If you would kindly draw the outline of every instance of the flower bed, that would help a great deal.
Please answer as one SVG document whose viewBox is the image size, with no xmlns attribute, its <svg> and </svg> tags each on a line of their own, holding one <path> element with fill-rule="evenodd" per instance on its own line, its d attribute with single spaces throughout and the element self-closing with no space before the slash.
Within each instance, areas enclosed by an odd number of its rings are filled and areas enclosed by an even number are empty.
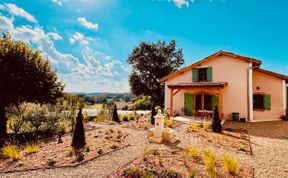
<svg viewBox="0 0 288 178">
<path fill-rule="evenodd" d="M 89 160 L 106 153 L 128 145 L 128 143 L 124 140 L 127 134 L 120 129 L 105 128 L 103 127 L 92 130 L 86 131 L 86 140 L 87 146 L 82 150 L 78 151 L 71 149 L 71 144 L 72 137 L 70 133 L 62 137 L 62 143 L 58 143 L 58 139 L 47 140 L 42 142 L 38 145 L 38 150 L 34 153 L 29 154 L 25 146 L 21 146 L 19 149 L 21 156 L 19 160 L 13 161 L 11 159 L 2 157 L 0 159 L 0 172 L 14 171 L 21 170 L 33 169 L 42 168 L 47 168 L 53 166 L 71 166 L 76 165 L 80 162 L 84 160 Z"/>
<path fill-rule="evenodd" d="M 193 156 L 187 151 L 165 151 L 153 150 L 148 153 L 142 155 L 144 156 L 123 167 L 119 170 L 115 172 L 108 177 L 145 177 L 167 177 L 171 178 L 188 177 L 213 177 L 241 177 L 245 178 L 248 177 L 252 177 L 253 169 L 250 167 L 248 167 L 237 163 L 236 172 L 230 173 L 225 165 L 223 155 L 215 156 L 215 164 L 212 164 L 210 159 L 206 154 L 215 154 L 211 151 L 204 151 L 203 149 L 197 157 Z"/>
<path fill-rule="evenodd" d="M 214 133 L 210 128 L 205 125 L 202 127 L 195 127 L 195 124 L 192 124 L 188 129 L 189 134 L 192 134 L 200 138 L 203 143 L 208 146 L 211 145 L 211 146 L 226 149 L 232 151 L 237 151 L 235 152 L 242 151 L 248 153 L 252 150 L 250 150 L 249 142 L 250 142 L 248 134 L 242 131 L 236 132 L 228 130 L 223 130 L 222 133 Z"/>
</svg>

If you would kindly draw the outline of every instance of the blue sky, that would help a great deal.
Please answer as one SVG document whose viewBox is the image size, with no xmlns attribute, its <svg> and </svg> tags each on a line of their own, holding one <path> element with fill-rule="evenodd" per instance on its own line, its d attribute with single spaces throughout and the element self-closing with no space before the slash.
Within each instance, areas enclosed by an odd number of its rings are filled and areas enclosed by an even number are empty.
<svg viewBox="0 0 288 178">
<path fill-rule="evenodd" d="M 160 39 L 168 41 L 175 38 L 178 47 L 183 49 L 186 66 L 219 50 L 224 50 L 259 59 L 263 61 L 263 68 L 288 75 L 288 0 L 282 0 L 273 1 L 267 0 L 141 0 L 7 0 L 0 2 L 0 29 L 10 31 L 13 39 L 29 42 L 36 49 L 41 50 L 43 56 L 48 59 L 57 71 L 59 78 L 66 83 L 65 91 L 100 92 L 120 92 L 129 91 L 128 75 L 131 70 L 126 62 L 128 55 L 134 47 L 142 41 L 155 42 Z"/>
</svg>

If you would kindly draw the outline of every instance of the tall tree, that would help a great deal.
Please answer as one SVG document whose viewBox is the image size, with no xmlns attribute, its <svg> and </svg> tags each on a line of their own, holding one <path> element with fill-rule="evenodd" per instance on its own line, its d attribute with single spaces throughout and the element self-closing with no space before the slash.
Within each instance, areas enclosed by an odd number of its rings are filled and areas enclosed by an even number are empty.
<svg viewBox="0 0 288 178">
<path fill-rule="evenodd" d="M 0 109 L 0 139 L 2 139 L 6 136 L 7 132 L 7 120 L 5 108 L 11 104 L 16 105 L 25 101 L 29 102 L 33 102 L 42 104 L 55 102 L 57 98 L 61 97 L 64 87 L 62 83 L 58 81 L 56 73 L 52 69 L 47 60 L 42 58 L 39 51 L 33 52 L 29 45 L 19 41 L 17 42 L 12 41 L 11 36 L 7 33 L 0 38 Z"/>
<path fill-rule="evenodd" d="M 182 51 L 182 49 L 176 49 L 176 43 L 174 39 L 167 44 L 163 41 L 159 41 L 156 43 L 147 43 L 143 42 L 138 46 L 134 48 L 128 58 L 127 62 L 132 65 L 133 69 L 129 77 L 129 82 L 132 92 L 137 96 L 142 95 L 151 96 L 152 109 L 157 105 L 162 107 L 164 102 L 164 85 L 160 83 L 160 79 L 169 74 L 177 71 L 184 62 Z M 151 121 L 153 125 L 154 123 L 153 114 L 151 114 Z"/>
</svg>

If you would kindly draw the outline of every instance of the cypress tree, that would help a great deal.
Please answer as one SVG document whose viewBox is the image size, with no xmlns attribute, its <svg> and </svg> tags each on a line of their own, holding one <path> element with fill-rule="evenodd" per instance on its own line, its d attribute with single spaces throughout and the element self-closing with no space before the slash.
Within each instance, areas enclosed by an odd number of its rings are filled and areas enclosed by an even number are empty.
<svg viewBox="0 0 288 178">
<path fill-rule="evenodd" d="M 219 117 L 218 108 L 217 104 L 214 109 L 212 124 L 212 128 L 213 132 L 220 133 L 222 130 L 222 126 L 221 121 Z"/>
<path fill-rule="evenodd" d="M 151 125 L 152 123 L 154 126 L 155 122 L 155 118 L 154 117 L 156 114 L 155 106 L 153 105 L 152 104 L 151 113 L 151 119 L 150 117 L 151 121 Z"/>
<path fill-rule="evenodd" d="M 112 120 L 118 123 L 120 122 L 120 121 L 117 111 L 117 107 L 115 103 L 114 107 Z"/>
<path fill-rule="evenodd" d="M 78 113 L 78 115 L 76 119 L 76 124 L 73 135 L 72 144 L 71 146 L 74 148 L 78 149 L 82 148 L 86 145 L 85 138 L 85 132 L 83 124 L 83 120 L 82 109 L 80 109 Z"/>
</svg>

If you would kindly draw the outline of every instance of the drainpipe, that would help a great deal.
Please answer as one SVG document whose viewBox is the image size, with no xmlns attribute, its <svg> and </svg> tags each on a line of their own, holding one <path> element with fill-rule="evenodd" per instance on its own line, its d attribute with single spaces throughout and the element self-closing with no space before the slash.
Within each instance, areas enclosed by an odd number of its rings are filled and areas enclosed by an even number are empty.
<svg viewBox="0 0 288 178">
<path fill-rule="evenodd" d="M 251 111 L 251 109 L 250 109 L 253 105 L 253 87 L 252 89 L 253 85 L 252 81 L 253 79 L 253 69 L 261 67 L 260 66 L 260 65 L 257 66 L 253 66 L 253 64 L 254 63 L 250 62 L 249 67 L 247 69 L 247 96 L 248 112 L 248 116 L 247 120 L 250 121 L 254 120 L 253 119 L 253 113 L 250 113 L 253 112 L 253 110 Z"/>
</svg>

